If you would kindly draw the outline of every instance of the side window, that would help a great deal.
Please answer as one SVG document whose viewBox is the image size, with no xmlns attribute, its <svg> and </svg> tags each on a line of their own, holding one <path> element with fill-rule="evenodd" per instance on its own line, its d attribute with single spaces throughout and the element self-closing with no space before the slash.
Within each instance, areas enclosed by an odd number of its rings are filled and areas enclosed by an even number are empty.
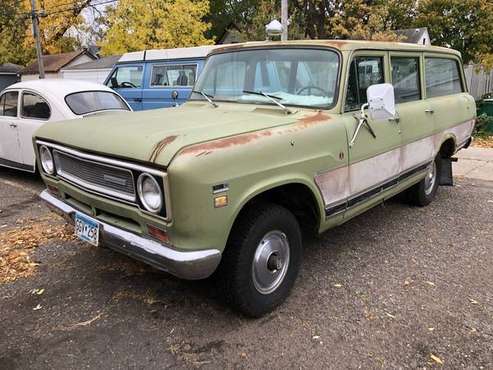
<svg viewBox="0 0 493 370">
<path fill-rule="evenodd" d="M 196 78 L 196 73 L 197 65 L 156 65 L 152 67 L 151 83 L 151 87 L 182 86 L 193 86 L 195 82 Z"/>
<path fill-rule="evenodd" d="M 22 95 L 21 116 L 24 118 L 29 118 L 45 120 L 49 119 L 51 114 L 50 108 L 46 101 L 43 98 L 36 94 L 28 92 L 24 92 Z"/>
<path fill-rule="evenodd" d="M 367 103 L 366 90 L 370 85 L 383 83 L 385 82 L 383 57 L 357 57 L 351 62 L 348 83 L 345 110 L 348 111 L 359 109 L 361 105 Z"/>
<path fill-rule="evenodd" d="M 2 97 L 1 101 L 3 110 L 2 115 L 5 116 L 13 117 L 17 117 L 18 105 L 18 94 L 20 94 L 16 91 L 12 91 L 10 92 L 6 92 Z"/>
<path fill-rule="evenodd" d="M 107 86 L 111 88 L 141 88 L 142 82 L 143 66 L 120 66 L 115 69 L 107 83 Z"/>
<path fill-rule="evenodd" d="M 433 97 L 456 94 L 464 91 L 463 88 L 459 71 L 459 66 L 458 62 L 452 59 L 440 58 L 426 58 L 425 74 L 426 78 L 426 87 L 427 97 Z"/>
<path fill-rule="evenodd" d="M 392 77 L 392 82 L 394 87 L 395 99 L 396 103 L 401 103 L 411 101 L 420 100 L 421 98 L 420 76 L 419 71 L 419 58 L 403 57 L 391 57 Z"/>
</svg>

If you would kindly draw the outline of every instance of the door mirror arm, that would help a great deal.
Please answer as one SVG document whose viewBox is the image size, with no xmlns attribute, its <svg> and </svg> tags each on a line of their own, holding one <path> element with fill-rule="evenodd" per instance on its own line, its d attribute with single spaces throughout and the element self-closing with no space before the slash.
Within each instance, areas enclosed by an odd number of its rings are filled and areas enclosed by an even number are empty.
<svg viewBox="0 0 493 370">
<path fill-rule="evenodd" d="M 366 107 L 367 109 L 369 105 L 370 104 L 366 103 L 361 106 L 361 110 L 359 115 L 355 114 L 353 116 L 357 121 L 358 122 L 356 128 L 354 132 L 351 140 L 349 143 L 349 147 L 353 147 L 353 146 L 361 128 L 364 124 L 374 139 L 375 137 L 376 139 L 376 135 L 369 122 L 368 121 L 368 117 L 365 111 Z"/>
</svg>

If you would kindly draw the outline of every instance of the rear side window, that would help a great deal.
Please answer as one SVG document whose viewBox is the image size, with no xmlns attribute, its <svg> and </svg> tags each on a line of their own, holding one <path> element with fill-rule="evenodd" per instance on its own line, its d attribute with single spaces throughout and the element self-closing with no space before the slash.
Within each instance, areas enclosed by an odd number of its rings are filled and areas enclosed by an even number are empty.
<svg viewBox="0 0 493 370">
<path fill-rule="evenodd" d="M 106 85 L 112 88 L 140 88 L 142 84 L 143 66 L 120 66 L 115 69 L 111 76 Z"/>
<path fill-rule="evenodd" d="M 459 65 L 456 60 L 443 58 L 426 58 L 425 74 L 426 76 L 426 90 L 428 98 L 460 93 L 464 91 L 463 88 L 459 71 Z"/>
<path fill-rule="evenodd" d="M 152 69 L 151 83 L 151 87 L 163 87 L 186 86 L 191 86 L 195 85 L 197 65 L 155 65 Z"/>
<path fill-rule="evenodd" d="M 105 110 L 130 110 L 126 104 L 119 96 L 111 92 L 99 91 L 86 91 L 71 94 L 66 96 L 65 100 L 70 109 L 77 115 L 82 115 Z"/>
<path fill-rule="evenodd" d="M 384 83 L 385 79 L 384 76 L 383 57 L 357 57 L 352 62 L 350 66 L 347 95 L 346 99 L 345 110 L 348 111 L 359 109 L 361 105 L 367 103 L 366 90 L 370 85 Z"/>
<path fill-rule="evenodd" d="M 22 95 L 22 99 L 21 116 L 24 118 L 28 118 L 46 120 L 50 118 L 51 113 L 50 108 L 46 101 L 43 98 L 36 94 L 28 92 L 24 92 Z"/>
<path fill-rule="evenodd" d="M 394 87 L 395 99 L 396 103 L 400 103 L 418 100 L 422 99 L 421 98 L 420 76 L 419 71 L 419 58 L 403 57 L 391 57 L 392 75 L 392 82 Z"/>
</svg>

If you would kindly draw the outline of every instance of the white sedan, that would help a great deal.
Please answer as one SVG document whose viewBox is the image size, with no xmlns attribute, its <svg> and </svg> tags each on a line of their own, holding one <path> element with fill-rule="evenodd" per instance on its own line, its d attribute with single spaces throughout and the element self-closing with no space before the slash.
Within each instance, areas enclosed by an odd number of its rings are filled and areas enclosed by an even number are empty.
<svg viewBox="0 0 493 370">
<path fill-rule="evenodd" d="M 82 118 L 86 116 L 112 111 L 131 111 L 130 107 L 122 97 L 106 86 L 99 84 L 81 81 L 58 79 L 46 79 L 21 82 L 10 86 L 0 93 L 0 166 L 8 167 L 30 172 L 36 172 L 35 157 L 32 141 L 33 134 L 38 127 L 47 122 Z"/>
</svg>

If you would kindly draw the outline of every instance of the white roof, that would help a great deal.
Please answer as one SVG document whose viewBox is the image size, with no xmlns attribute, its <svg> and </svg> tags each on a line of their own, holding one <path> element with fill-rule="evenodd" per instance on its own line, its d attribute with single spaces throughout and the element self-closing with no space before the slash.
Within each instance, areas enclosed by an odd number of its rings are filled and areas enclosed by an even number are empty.
<svg viewBox="0 0 493 370">
<path fill-rule="evenodd" d="M 151 60 L 165 60 L 178 59 L 201 58 L 205 58 L 208 54 L 210 52 L 216 48 L 223 47 L 225 45 L 209 45 L 207 46 L 203 46 L 183 48 L 165 49 L 158 49 L 134 52 L 127 53 L 123 55 L 119 60 L 119 62 L 123 62 Z"/>
<path fill-rule="evenodd" d="M 37 80 L 30 80 L 21 82 L 8 86 L 7 90 L 14 89 L 29 89 L 44 94 L 50 94 L 52 97 L 64 99 L 66 95 L 76 92 L 85 91 L 104 91 L 115 92 L 104 85 L 92 82 L 88 82 L 79 80 L 61 79 L 39 79 Z"/>
</svg>

